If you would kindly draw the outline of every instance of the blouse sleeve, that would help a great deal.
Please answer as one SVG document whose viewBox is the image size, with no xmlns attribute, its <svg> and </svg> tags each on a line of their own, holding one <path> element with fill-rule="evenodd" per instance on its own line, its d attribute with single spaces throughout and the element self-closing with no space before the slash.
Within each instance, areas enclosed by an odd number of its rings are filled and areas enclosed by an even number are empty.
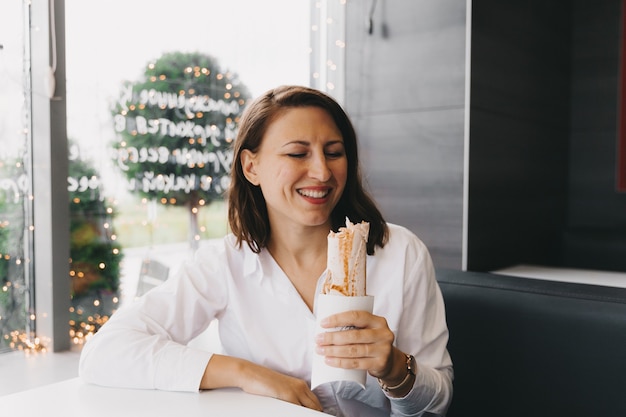
<svg viewBox="0 0 626 417">
<path fill-rule="evenodd" d="M 204 331 L 226 303 L 228 293 L 223 277 L 224 254 L 216 253 L 214 248 L 207 258 L 207 253 L 182 266 L 177 274 L 136 301 L 121 307 L 99 331 L 84 345 L 79 362 L 79 375 L 87 382 L 107 386 L 178 391 L 197 391 L 206 366 L 213 353 L 185 346 L 188 342 Z"/>
<path fill-rule="evenodd" d="M 452 388 L 453 372 L 451 359 L 447 350 L 448 334 L 443 297 L 435 277 L 435 270 L 429 253 L 425 245 L 417 237 L 413 247 L 408 250 L 406 270 L 410 272 L 405 276 L 403 296 L 403 308 L 396 340 L 397 347 L 404 352 L 414 354 L 417 366 L 417 373 L 413 389 L 403 398 L 389 398 L 391 403 L 391 416 L 420 416 L 427 412 L 431 415 L 445 415 L 452 396 Z"/>
</svg>

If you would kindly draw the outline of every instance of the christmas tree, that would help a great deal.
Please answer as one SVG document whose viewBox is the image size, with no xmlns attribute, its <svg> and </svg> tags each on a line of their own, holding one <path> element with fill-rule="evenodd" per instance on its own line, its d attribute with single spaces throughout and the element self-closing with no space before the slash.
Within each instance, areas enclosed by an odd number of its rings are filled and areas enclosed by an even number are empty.
<svg viewBox="0 0 626 417">
<path fill-rule="evenodd" d="M 239 118 L 250 96 L 248 90 L 235 73 L 222 70 L 214 57 L 199 53 L 172 52 L 165 54 L 154 62 L 148 64 L 140 81 L 124 83 L 112 111 L 117 139 L 113 146 L 115 163 L 126 177 L 128 189 L 147 199 L 178 206 L 186 206 L 190 215 L 189 239 L 192 247 L 197 248 L 198 231 L 197 216 L 199 208 L 217 199 L 222 199 L 230 181 L 230 168 L 233 156 L 231 144 L 236 135 Z"/>
</svg>

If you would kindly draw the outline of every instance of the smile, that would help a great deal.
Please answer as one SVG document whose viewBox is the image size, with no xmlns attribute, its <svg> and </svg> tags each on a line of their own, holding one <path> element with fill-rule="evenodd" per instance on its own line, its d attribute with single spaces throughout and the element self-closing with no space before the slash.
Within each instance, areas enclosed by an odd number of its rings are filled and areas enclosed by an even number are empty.
<svg viewBox="0 0 626 417">
<path fill-rule="evenodd" d="M 300 189 L 296 191 L 304 197 L 313 198 L 319 199 L 324 198 L 329 194 L 329 190 L 318 190 L 304 189 Z"/>
</svg>

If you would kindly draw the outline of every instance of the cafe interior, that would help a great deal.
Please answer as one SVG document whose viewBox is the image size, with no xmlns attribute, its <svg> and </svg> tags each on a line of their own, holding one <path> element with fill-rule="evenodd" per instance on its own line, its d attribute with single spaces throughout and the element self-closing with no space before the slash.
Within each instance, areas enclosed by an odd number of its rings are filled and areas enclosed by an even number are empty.
<svg viewBox="0 0 626 417">
<path fill-rule="evenodd" d="M 69 380 L 66 408 L 99 407 L 97 393 L 77 383 L 80 348 L 117 307 L 171 276 L 185 258 L 206 240 L 226 234 L 224 203 L 212 196 L 201 200 L 192 216 L 161 187 L 158 200 L 123 176 L 131 157 L 112 145 L 121 135 L 115 126 L 125 86 L 140 78 L 151 61 L 170 52 L 209 54 L 221 60 L 224 78 L 241 87 L 232 96 L 252 98 L 279 84 L 303 84 L 330 93 L 350 115 L 359 139 L 361 168 L 368 187 L 388 221 L 408 227 L 425 243 L 431 254 L 445 303 L 450 337 L 448 347 L 454 366 L 454 395 L 447 416 L 626 416 L 626 235 L 626 1 L 622 0 L 525 0 L 317 0 L 151 1 L 13 0 L 0 4 L 0 147 L 0 353 L 0 411 L 35 398 L 54 399 Z M 89 233 L 77 231 L 72 204 L 86 201 L 80 192 L 95 194 L 104 214 L 97 222 L 112 255 L 89 252 L 97 273 L 115 262 L 109 290 L 83 282 L 76 247 Z M 217 343 L 215 331 L 208 331 L 197 344 Z M 260 412 L 255 415 L 284 415 L 291 410 L 281 409 Z M 128 411 L 133 394 L 121 391 Z M 102 409 L 124 414 L 113 403 Z M 219 169 L 219 155 L 211 162 Z"/>
</svg>

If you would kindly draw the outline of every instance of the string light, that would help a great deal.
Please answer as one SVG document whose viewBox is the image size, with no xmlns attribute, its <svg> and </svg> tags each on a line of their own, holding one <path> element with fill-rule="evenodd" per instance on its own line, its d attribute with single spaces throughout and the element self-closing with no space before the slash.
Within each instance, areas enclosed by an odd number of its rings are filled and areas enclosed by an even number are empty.
<svg viewBox="0 0 626 417">
<path fill-rule="evenodd" d="M 343 102 L 343 73 L 346 43 L 343 25 L 337 24 L 345 20 L 345 12 L 346 0 L 322 0 L 316 2 L 312 16 L 311 35 L 321 47 L 314 49 L 310 47 L 311 61 L 311 78 L 315 87 L 332 93 L 339 102 Z"/>
<path fill-rule="evenodd" d="M 18 331 L 16 330 L 4 335 L 4 341 L 11 349 L 25 352 L 26 354 L 35 353 L 43 353 L 47 352 L 47 341 L 45 342 L 39 338 L 24 332 Z"/>
</svg>

